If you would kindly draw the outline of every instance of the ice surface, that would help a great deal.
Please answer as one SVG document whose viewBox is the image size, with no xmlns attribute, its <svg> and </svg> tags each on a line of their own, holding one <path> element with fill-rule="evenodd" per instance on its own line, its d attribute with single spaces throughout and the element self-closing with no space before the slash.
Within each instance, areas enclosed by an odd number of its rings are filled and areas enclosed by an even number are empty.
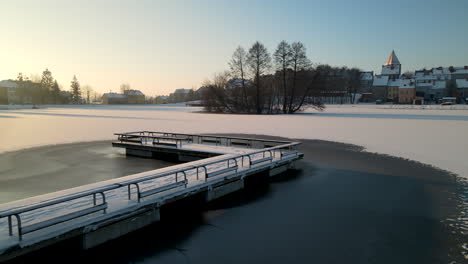
<svg viewBox="0 0 468 264">
<path fill-rule="evenodd" d="M 468 130 L 468 106 L 464 105 L 447 106 L 369 105 L 329 105 L 323 114 L 312 110 L 296 115 L 235 115 L 194 113 L 203 109 L 194 107 L 172 106 L 102 106 L 74 106 L 52 107 L 46 109 L 0 110 L 0 152 L 22 149 L 29 147 L 73 142 L 114 139 L 113 133 L 118 132 L 147 130 L 186 133 L 238 133 L 261 134 L 296 138 L 329 140 L 360 145 L 369 151 L 387 154 L 410 159 L 433 165 L 458 174 L 468 179 L 468 163 L 466 159 L 467 147 L 466 134 Z"/>
</svg>

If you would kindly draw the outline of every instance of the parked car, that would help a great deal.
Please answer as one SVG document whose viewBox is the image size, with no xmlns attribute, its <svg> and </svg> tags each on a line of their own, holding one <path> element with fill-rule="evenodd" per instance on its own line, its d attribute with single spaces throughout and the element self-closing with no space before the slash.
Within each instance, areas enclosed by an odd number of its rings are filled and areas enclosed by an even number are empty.
<svg viewBox="0 0 468 264">
<path fill-rule="evenodd" d="M 379 99 L 378 100 L 377 99 L 375 103 L 378 104 L 382 104 L 385 102 L 383 100 Z"/>
</svg>

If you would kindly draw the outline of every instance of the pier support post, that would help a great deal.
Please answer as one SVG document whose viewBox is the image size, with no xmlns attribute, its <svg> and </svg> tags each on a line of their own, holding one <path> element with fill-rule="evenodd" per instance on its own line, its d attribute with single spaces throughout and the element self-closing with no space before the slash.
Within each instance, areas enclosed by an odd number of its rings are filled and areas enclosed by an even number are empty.
<svg viewBox="0 0 468 264">
<path fill-rule="evenodd" d="M 118 222 L 112 223 L 108 225 L 101 227 L 97 227 L 97 229 L 87 233 L 83 234 L 83 238 L 82 243 L 83 249 L 87 249 L 92 248 L 101 244 L 129 233 L 148 225 L 156 222 L 160 220 L 160 213 L 159 209 L 155 208 L 145 212 L 138 215 L 127 218 Z"/>
</svg>

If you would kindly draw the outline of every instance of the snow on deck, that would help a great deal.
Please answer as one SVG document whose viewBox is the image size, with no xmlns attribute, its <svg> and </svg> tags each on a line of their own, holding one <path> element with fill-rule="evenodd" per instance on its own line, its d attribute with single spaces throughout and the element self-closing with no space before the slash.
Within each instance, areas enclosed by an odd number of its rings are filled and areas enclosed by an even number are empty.
<svg viewBox="0 0 468 264">
<path fill-rule="evenodd" d="M 61 198 L 65 198 L 73 194 L 121 183 L 122 186 L 105 192 L 106 200 L 108 204 L 107 215 L 100 211 L 30 233 L 23 236 L 23 241 L 18 240 L 16 220 L 13 216 L 13 236 L 8 236 L 8 225 L 7 218 L 0 219 L 0 252 L 18 244 L 24 247 L 56 236 L 97 221 L 111 218 L 124 212 L 130 212 L 156 201 L 164 196 L 173 195 L 193 189 L 201 188 L 215 181 L 221 180 L 228 174 L 223 174 L 206 179 L 204 169 L 200 167 L 198 177 L 196 166 L 216 162 L 206 166 L 208 173 L 226 168 L 229 162 L 224 160 L 232 157 L 229 166 L 234 166 L 234 158 L 239 166 L 238 172 L 249 170 L 248 159 L 244 158 L 244 167 L 240 155 L 246 155 L 260 150 L 237 147 L 214 146 L 186 143 L 183 148 L 192 150 L 216 152 L 224 155 L 218 156 L 144 172 L 123 177 L 77 187 L 21 200 L 0 204 L 0 213 Z M 158 174 L 162 174 L 187 167 L 186 173 L 187 187 L 182 186 L 159 193 L 142 199 L 138 204 L 136 188 L 132 188 L 132 199 L 128 200 L 128 189 L 126 182 L 137 179 L 143 179 Z M 23 213 L 20 214 L 23 227 L 91 207 L 93 203 L 92 195 Z M 174 173 L 160 178 L 139 182 L 141 192 L 147 190 L 174 183 L 183 179 L 184 175 Z M 250 154 L 252 160 L 263 158 L 263 154 Z M 280 153 L 273 153 L 275 162 L 280 159 Z M 265 162 L 251 167 L 254 168 L 265 165 Z M 101 203 L 101 197 L 97 195 L 97 204 Z"/>
</svg>

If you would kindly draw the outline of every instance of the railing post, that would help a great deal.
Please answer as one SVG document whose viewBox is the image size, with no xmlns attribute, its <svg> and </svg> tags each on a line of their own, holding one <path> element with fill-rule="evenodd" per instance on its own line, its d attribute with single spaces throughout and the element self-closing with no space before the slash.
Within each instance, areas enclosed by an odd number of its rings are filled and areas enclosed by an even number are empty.
<svg viewBox="0 0 468 264">
<path fill-rule="evenodd" d="M 204 168 L 205 172 L 205 182 L 207 182 L 207 175 L 208 177 L 207 171 L 206 164 L 205 166 L 201 166 Z"/>
<path fill-rule="evenodd" d="M 22 241 L 22 227 L 21 220 L 19 214 L 15 214 L 14 216 L 16 217 L 17 221 L 17 225 L 18 231 L 19 241 Z"/>
<path fill-rule="evenodd" d="M 128 184 L 128 200 L 131 200 L 131 184 Z"/>
<path fill-rule="evenodd" d="M 104 192 L 100 192 L 101 195 L 103 200 L 102 204 L 106 204 L 106 200 Z M 105 214 L 108 212 L 106 210 L 108 209 L 104 208 L 103 211 L 104 215 Z"/>
<path fill-rule="evenodd" d="M 12 222 L 11 215 L 9 215 L 8 218 L 9 234 L 9 236 L 12 236 L 13 235 L 12 228 Z"/>
</svg>

